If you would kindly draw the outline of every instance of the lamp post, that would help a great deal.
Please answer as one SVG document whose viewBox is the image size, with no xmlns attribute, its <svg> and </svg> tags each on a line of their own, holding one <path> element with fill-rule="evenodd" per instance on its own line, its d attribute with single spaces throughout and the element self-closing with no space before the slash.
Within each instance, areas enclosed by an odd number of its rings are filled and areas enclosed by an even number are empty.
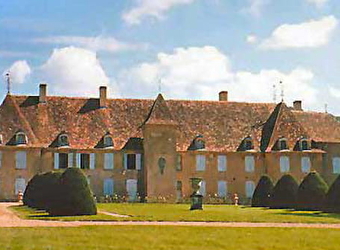
<svg viewBox="0 0 340 250">
<path fill-rule="evenodd" d="M 202 204 L 203 206 L 203 196 L 204 195 L 200 194 L 199 190 L 201 186 L 202 180 L 202 178 L 194 177 L 195 178 L 190 178 L 193 191 L 192 195 L 190 196 L 191 200 L 191 206 L 190 210 L 201 210 L 203 209 Z"/>
</svg>

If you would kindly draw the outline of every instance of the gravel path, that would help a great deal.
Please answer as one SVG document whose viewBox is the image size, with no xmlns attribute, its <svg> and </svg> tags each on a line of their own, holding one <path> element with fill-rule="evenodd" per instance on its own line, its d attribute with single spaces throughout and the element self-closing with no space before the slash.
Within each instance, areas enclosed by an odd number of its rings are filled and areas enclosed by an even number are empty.
<svg viewBox="0 0 340 250">
<path fill-rule="evenodd" d="M 101 225 L 107 225 L 120 226 L 129 225 L 144 226 L 142 225 L 151 226 L 149 225 L 158 226 L 193 226 L 216 227 L 231 227 L 235 228 L 240 227 L 253 227 L 266 228 L 270 227 L 289 228 L 325 228 L 340 229 L 340 224 L 332 224 L 310 223 L 312 224 L 304 223 L 263 223 L 241 222 L 152 222 L 144 221 L 146 222 L 134 221 L 114 222 L 86 221 L 75 221 L 69 222 L 55 221 L 27 220 L 19 218 L 15 213 L 8 208 L 9 206 L 18 205 L 18 203 L 0 203 L 0 227 L 76 227 L 80 226 Z"/>
</svg>

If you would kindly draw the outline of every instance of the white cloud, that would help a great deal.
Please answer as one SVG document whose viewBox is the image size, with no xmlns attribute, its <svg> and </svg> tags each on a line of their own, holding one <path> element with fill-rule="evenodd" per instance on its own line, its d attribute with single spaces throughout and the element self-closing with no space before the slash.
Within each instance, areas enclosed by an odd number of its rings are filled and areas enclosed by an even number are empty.
<svg viewBox="0 0 340 250">
<path fill-rule="evenodd" d="M 107 37 L 99 36 L 95 37 L 73 36 L 54 36 L 50 37 L 46 37 L 33 39 L 33 42 L 38 43 L 55 44 L 59 44 L 71 46 L 78 46 L 95 51 L 101 51 L 114 52 L 130 50 L 135 50 L 146 49 L 147 45 L 135 44 L 126 43 L 119 41 L 113 37 Z"/>
<path fill-rule="evenodd" d="M 313 4 L 318 8 L 320 8 L 324 6 L 328 1 L 329 0 L 306 0 L 308 3 Z"/>
<path fill-rule="evenodd" d="M 316 100 L 316 91 L 311 84 L 314 77 L 313 73 L 306 69 L 300 68 L 296 68 L 289 72 L 285 73 L 275 69 L 263 70 L 259 72 L 233 71 L 228 57 L 216 48 L 207 46 L 205 47 L 178 48 L 171 54 L 159 53 L 156 62 L 140 64 L 123 73 L 120 77 L 120 81 L 126 83 L 122 87 L 123 93 L 129 93 L 129 96 L 133 95 L 140 96 L 142 92 L 146 97 L 155 96 L 158 89 L 158 82 L 160 77 L 162 80 L 162 91 L 167 98 L 216 100 L 220 90 L 228 90 L 230 93 L 230 99 L 235 101 L 260 102 L 272 102 L 273 98 L 273 84 L 283 81 L 285 88 L 285 94 L 287 102 L 291 102 L 295 99 L 303 99 L 308 106 L 314 104 Z"/>
<path fill-rule="evenodd" d="M 252 44 L 258 43 L 257 42 L 258 40 L 256 36 L 254 35 L 248 35 L 246 38 L 247 43 Z"/>
<path fill-rule="evenodd" d="M 39 68 L 40 78 L 47 82 L 53 93 L 70 96 L 68 95 L 85 96 L 91 95 L 98 96 L 98 87 L 102 85 L 108 85 L 110 81 L 96 56 L 96 53 L 85 49 L 73 47 L 67 47 L 59 49 L 54 49 L 49 59 Z"/>
<path fill-rule="evenodd" d="M 123 20 L 130 25 L 136 25 L 140 24 L 143 18 L 147 16 L 149 16 L 153 17 L 157 19 L 161 19 L 164 17 L 164 13 L 170 9 L 177 5 L 189 4 L 195 1 L 196 0 L 140 0 L 136 1 L 138 2 L 136 6 L 127 12 L 123 14 Z"/>
<path fill-rule="evenodd" d="M 247 13 L 249 13 L 253 16 L 258 17 L 262 14 L 263 9 L 267 6 L 266 5 L 270 4 L 270 0 L 248 0 L 249 2 L 249 7 L 243 10 Z"/>
<path fill-rule="evenodd" d="M 264 49 L 274 49 L 297 48 L 313 48 L 320 47 L 326 45 L 329 41 L 338 24 L 338 20 L 333 16 L 327 16 L 317 20 L 310 20 L 306 22 L 298 24 L 284 24 L 276 28 L 273 32 L 271 36 L 263 41 L 260 47 Z"/>
<path fill-rule="evenodd" d="M 15 62 L 9 68 L 3 72 L 3 75 L 7 74 L 9 72 L 10 74 L 11 82 L 15 84 L 20 84 L 24 83 L 26 79 L 31 73 L 31 69 L 26 60 L 20 60 Z"/>
</svg>

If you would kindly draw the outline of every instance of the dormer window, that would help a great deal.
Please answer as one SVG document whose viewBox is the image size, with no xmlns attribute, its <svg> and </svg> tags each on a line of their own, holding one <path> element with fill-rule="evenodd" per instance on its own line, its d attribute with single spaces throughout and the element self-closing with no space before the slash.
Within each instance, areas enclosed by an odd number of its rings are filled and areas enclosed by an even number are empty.
<svg viewBox="0 0 340 250">
<path fill-rule="evenodd" d="M 309 150 L 311 149 L 309 141 L 305 138 L 302 138 L 299 143 L 300 143 L 300 150 Z"/>
<path fill-rule="evenodd" d="M 252 139 L 251 137 L 247 137 L 244 141 L 243 143 L 244 149 L 245 150 L 252 150 L 254 148 L 253 145 Z"/>
<path fill-rule="evenodd" d="M 69 144 L 68 135 L 66 134 L 61 134 L 60 136 L 59 134 L 58 141 L 58 146 L 60 147 L 64 147 L 69 146 Z"/>
<path fill-rule="evenodd" d="M 23 132 L 18 132 L 16 135 L 16 144 L 19 145 L 26 145 L 27 143 L 27 137 L 25 133 Z"/>
<path fill-rule="evenodd" d="M 288 146 L 287 139 L 283 138 L 281 138 L 280 140 L 279 138 L 278 144 L 279 150 L 288 150 Z"/>
<path fill-rule="evenodd" d="M 194 146 L 195 149 L 197 150 L 204 149 L 205 147 L 205 142 L 202 135 L 198 135 L 194 140 L 193 142 Z"/>
<path fill-rule="evenodd" d="M 112 135 L 106 134 L 108 135 L 105 135 L 103 140 L 104 146 L 105 147 L 113 147 L 113 140 L 111 136 Z"/>
</svg>

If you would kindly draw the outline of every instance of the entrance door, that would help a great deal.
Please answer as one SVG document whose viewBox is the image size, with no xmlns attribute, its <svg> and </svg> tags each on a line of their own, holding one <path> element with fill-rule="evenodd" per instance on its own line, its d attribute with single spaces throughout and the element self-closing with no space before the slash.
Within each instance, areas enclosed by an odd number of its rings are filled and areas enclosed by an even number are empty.
<svg viewBox="0 0 340 250">
<path fill-rule="evenodd" d="M 135 179 L 128 179 L 126 183 L 126 188 L 128 195 L 128 200 L 131 201 L 136 201 L 137 197 L 137 180 Z"/>
</svg>

